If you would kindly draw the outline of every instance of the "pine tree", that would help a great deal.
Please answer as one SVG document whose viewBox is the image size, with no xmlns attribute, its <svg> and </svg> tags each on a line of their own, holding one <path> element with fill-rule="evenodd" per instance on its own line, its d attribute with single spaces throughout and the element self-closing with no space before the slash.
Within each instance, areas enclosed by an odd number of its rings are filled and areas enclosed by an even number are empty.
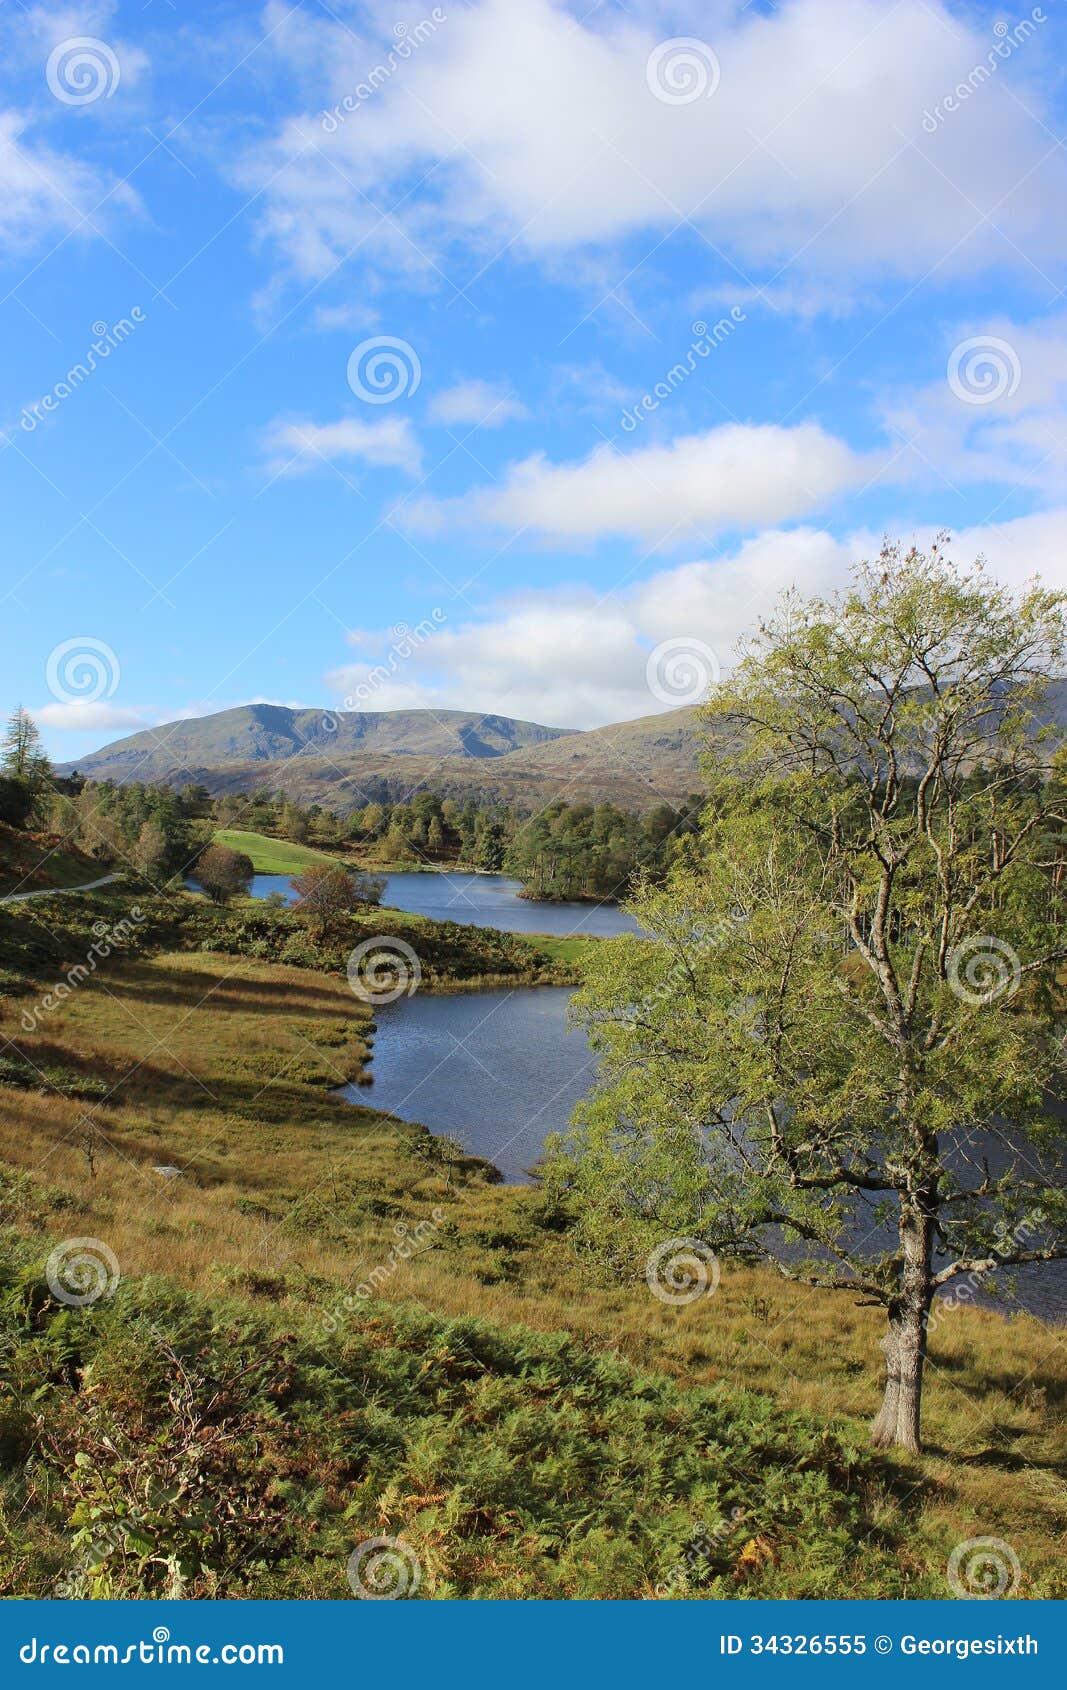
<svg viewBox="0 0 1067 1690">
<path fill-rule="evenodd" d="M 51 779 L 51 766 L 42 745 L 39 730 L 29 713 L 19 704 L 9 719 L 0 756 L 0 768 L 8 777 L 26 783 L 35 793 Z"/>
</svg>

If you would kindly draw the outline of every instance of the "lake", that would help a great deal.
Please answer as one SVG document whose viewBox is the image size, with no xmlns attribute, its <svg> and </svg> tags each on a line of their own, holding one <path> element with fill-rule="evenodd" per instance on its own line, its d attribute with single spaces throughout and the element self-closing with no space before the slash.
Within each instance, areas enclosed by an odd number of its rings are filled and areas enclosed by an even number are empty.
<svg viewBox="0 0 1067 1690">
<path fill-rule="evenodd" d="M 438 920 L 496 928 L 503 931 L 567 936 L 578 934 L 605 937 L 639 930 L 632 918 L 615 905 L 578 902 L 554 903 L 532 902 L 519 897 L 520 883 L 501 875 L 424 872 L 401 872 L 387 875 L 382 905 Z M 295 902 L 291 879 L 285 875 L 257 874 L 251 884 L 251 895 L 262 899 L 277 891 L 290 903 Z"/>
<path fill-rule="evenodd" d="M 423 992 L 377 1008 L 372 1087 L 349 1086 L 343 1093 L 350 1101 L 423 1124 L 434 1134 L 455 1137 L 466 1150 L 492 1161 L 509 1183 L 527 1183 L 548 1134 L 566 1129 L 575 1105 L 592 1085 L 596 1065 L 582 1030 L 567 1027 L 571 988 L 520 988 L 434 996 Z M 1051 1321 L 1067 1321 L 1067 1264 L 1030 1264 L 1015 1270 L 1019 1307 Z M 871 1226 L 868 1204 L 856 1204 L 856 1236 L 874 1248 L 882 1229 Z M 994 1170 L 1006 1162 L 1005 1140 L 991 1132 L 974 1154 L 986 1153 Z M 1009 1306 L 978 1293 L 970 1301 L 1002 1309 Z"/>
<path fill-rule="evenodd" d="M 543 987 L 441 995 L 421 994 L 377 1007 L 372 1088 L 349 1086 L 343 1094 L 351 1100 L 423 1124 L 436 1134 L 456 1137 L 466 1149 L 496 1164 L 508 1182 L 525 1182 L 548 1134 L 566 1127 L 573 1109 L 592 1083 L 594 1061 L 582 1031 L 566 1031 L 570 988 Z"/>
<path fill-rule="evenodd" d="M 528 1182 L 547 1135 L 567 1127 L 575 1105 L 591 1086 L 595 1064 L 582 1031 L 568 1029 L 569 988 L 519 988 L 434 996 L 425 992 L 377 1007 L 372 1088 L 346 1087 L 348 1100 L 427 1126 L 435 1134 L 455 1137 L 465 1149 L 492 1162 L 510 1183 Z M 614 905 L 537 904 L 517 898 L 518 883 L 500 875 L 401 873 L 388 876 L 383 903 L 424 916 L 516 932 L 611 935 L 638 930 L 635 923 Z M 1016 1271 L 1019 1306 L 1050 1321 L 1067 1321 L 1067 1263 L 1028 1265 Z M 279 890 L 292 902 L 290 882 L 285 876 L 257 875 L 252 890 L 258 898 Z M 991 1134 L 986 1148 L 995 1167 L 1005 1154 L 1003 1140 Z"/>
</svg>

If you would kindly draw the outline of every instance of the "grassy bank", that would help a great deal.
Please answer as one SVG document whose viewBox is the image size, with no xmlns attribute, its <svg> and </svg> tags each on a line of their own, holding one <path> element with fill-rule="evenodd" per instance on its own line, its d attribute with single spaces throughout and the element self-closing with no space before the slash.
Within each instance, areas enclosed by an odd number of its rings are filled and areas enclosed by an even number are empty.
<svg viewBox="0 0 1067 1690">
<path fill-rule="evenodd" d="M 466 990 L 504 985 L 574 984 L 579 980 L 584 945 L 598 941 L 559 942 L 458 923 L 433 921 L 415 914 L 382 907 L 368 908 L 351 916 L 326 935 L 316 934 L 297 911 L 267 909 L 261 901 L 243 900 L 220 912 L 199 901 L 183 918 L 187 943 L 201 948 L 344 974 L 352 947 L 375 936 L 400 939 L 416 952 L 422 985 L 433 991 Z"/>
<path fill-rule="evenodd" d="M 110 865 L 104 865 L 71 845 L 61 835 L 15 830 L 0 822 L 0 898 L 10 894 L 84 885 L 110 871 Z"/>
<path fill-rule="evenodd" d="M 261 833 L 231 829 L 219 829 L 212 834 L 213 843 L 226 847 L 249 857 L 256 873 L 296 876 L 313 865 L 332 864 L 340 860 L 324 852 L 292 841 L 274 838 Z"/>
<path fill-rule="evenodd" d="M 483 1163 L 395 1118 L 337 1100 L 335 1087 L 373 1073 L 373 1018 L 340 979 L 242 954 L 157 949 L 111 962 L 28 1035 L 19 1024 L 25 996 L 0 1006 L 5 1054 L 23 1064 L 17 1084 L 0 1086 L 6 1276 L 1 1335 L 7 1388 L 1 1398 L 3 1583 L 8 1593 L 45 1594 L 61 1574 L 84 1578 L 103 1537 L 114 1545 L 103 1589 L 157 1594 L 179 1575 L 188 1594 L 343 1595 L 346 1552 L 371 1534 L 402 1535 L 424 1568 L 420 1594 L 649 1596 L 667 1582 L 674 1594 L 942 1596 L 950 1550 L 968 1537 L 999 1536 L 1020 1556 L 1023 1596 L 1062 1594 L 1064 1334 L 960 1307 L 933 1335 L 928 1414 L 934 1449 L 920 1460 L 872 1458 L 864 1444 L 877 1393 L 879 1314 L 755 1271 L 725 1265 L 717 1293 L 675 1309 L 649 1295 L 640 1263 L 606 1281 L 573 1248 L 566 1221 L 534 1188 L 501 1188 Z M 68 1238 L 99 1238 L 120 1264 L 119 1294 L 86 1310 L 58 1306 L 42 1275 L 49 1249 Z M 166 1501 L 188 1450 L 231 1537 L 194 1508 Z"/>
<path fill-rule="evenodd" d="M 600 941 L 556 941 L 449 922 L 437 922 L 407 912 L 370 907 L 342 920 L 326 935 L 316 933 L 295 909 L 273 909 L 260 900 L 242 899 L 220 909 L 198 895 L 179 891 L 162 897 L 127 881 L 72 899 L 59 897 L 0 907 L 0 992 L 26 992 L 32 979 L 43 988 L 85 959 L 102 933 L 119 932 L 114 949 L 124 955 L 155 952 L 164 944 L 175 950 L 210 952 L 344 975 L 353 947 L 375 937 L 401 939 L 416 952 L 423 990 L 450 991 L 502 985 L 574 984 L 579 978 L 584 948 Z"/>
</svg>

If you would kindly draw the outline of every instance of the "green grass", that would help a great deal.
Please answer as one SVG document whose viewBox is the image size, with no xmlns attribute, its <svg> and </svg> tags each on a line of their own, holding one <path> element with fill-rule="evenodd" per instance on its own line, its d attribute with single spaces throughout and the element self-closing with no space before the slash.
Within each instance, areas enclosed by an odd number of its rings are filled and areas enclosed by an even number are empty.
<svg viewBox="0 0 1067 1690">
<path fill-rule="evenodd" d="M 295 1323 L 222 1299 L 211 1303 L 154 1281 L 122 1286 L 114 1301 L 71 1311 L 42 1292 L 39 1262 L 23 1252 L 21 1272 L 0 1268 L 0 1332 L 12 1382 L 0 1410 L 0 1437 L 16 1470 L 0 1492 L 7 1547 L 0 1551 L 0 1585 L 19 1595 L 50 1595 L 62 1579 L 69 1594 L 108 1597 L 347 1597 L 346 1563 L 353 1548 L 383 1533 L 404 1543 L 424 1598 L 617 1598 L 647 1595 L 670 1582 L 672 1595 L 730 1596 L 754 1582 L 768 1596 L 777 1582 L 806 1597 L 830 1594 L 836 1569 L 872 1529 L 866 1503 L 878 1489 L 876 1462 L 740 1386 L 687 1390 L 568 1340 L 387 1307 L 364 1311 L 331 1334 L 312 1318 Z M 866 1553 L 895 1576 L 886 1546 Z"/>
<path fill-rule="evenodd" d="M 13 892 L 28 892 L 52 888 L 65 889 L 85 885 L 112 871 L 114 865 L 96 860 L 69 846 L 60 836 L 39 832 L 19 831 L 0 824 L 0 897 Z"/>
<path fill-rule="evenodd" d="M 290 841 L 277 839 L 255 832 L 221 828 L 214 833 L 213 842 L 246 855 L 251 859 L 256 873 L 294 875 L 315 864 L 332 864 L 339 860 L 321 851 Z"/>
<path fill-rule="evenodd" d="M 558 936 L 531 934 L 525 936 L 542 953 L 556 961 L 570 966 L 580 972 L 584 964 L 589 960 L 594 949 L 605 941 L 599 937 L 585 936 Z"/>
</svg>

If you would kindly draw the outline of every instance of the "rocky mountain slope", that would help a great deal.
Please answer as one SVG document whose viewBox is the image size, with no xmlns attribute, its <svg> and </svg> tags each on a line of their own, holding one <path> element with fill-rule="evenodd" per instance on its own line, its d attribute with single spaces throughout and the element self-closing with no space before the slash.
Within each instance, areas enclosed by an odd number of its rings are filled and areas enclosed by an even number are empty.
<svg viewBox="0 0 1067 1690">
<path fill-rule="evenodd" d="M 449 711 L 346 713 L 252 705 L 138 732 L 67 766 L 94 780 L 201 783 L 214 794 L 262 789 L 283 790 L 302 803 L 319 802 L 342 813 L 373 800 L 399 800 L 422 788 L 461 800 L 471 797 L 521 806 L 541 805 L 557 795 L 572 801 L 613 801 L 634 809 L 683 798 L 699 786 L 697 710 L 685 709 L 585 732 L 562 730 L 501 716 Z"/>
</svg>

